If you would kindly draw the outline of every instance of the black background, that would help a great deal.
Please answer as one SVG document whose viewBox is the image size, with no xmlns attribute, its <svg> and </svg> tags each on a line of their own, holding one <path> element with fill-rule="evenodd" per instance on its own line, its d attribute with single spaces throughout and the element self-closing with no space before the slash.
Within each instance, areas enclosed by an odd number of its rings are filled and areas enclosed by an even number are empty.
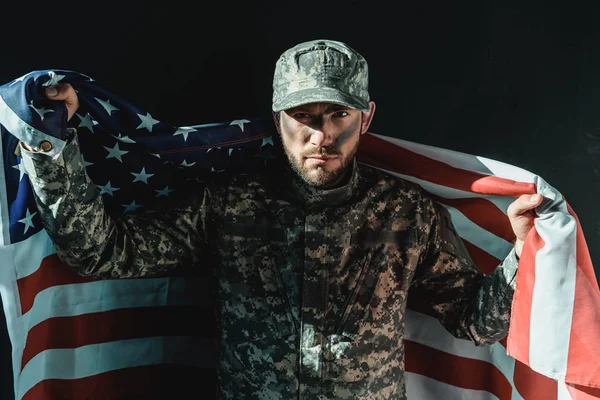
<svg viewBox="0 0 600 400">
<path fill-rule="evenodd" d="M 174 1 L 151 3 L 101 2 L 69 4 L 61 2 L 33 4 L 20 1 L 0 6 L 1 21 L 0 85 L 37 69 L 67 69 L 84 73 L 152 114 L 157 119 L 182 126 L 270 115 L 272 72 L 279 53 L 300 41 L 321 38 L 343 40 L 364 55 L 370 64 L 371 97 L 378 105 L 370 131 L 483 156 L 516 165 L 537 174 L 563 193 L 579 218 L 599 276 L 600 246 L 600 215 L 596 208 L 600 185 L 600 117 L 600 94 L 594 90 L 600 86 L 599 12 L 591 2 L 505 1 L 484 0 L 455 2 L 394 2 L 372 1 L 270 2 L 236 3 L 227 1 L 178 3 Z M 10 346 L 4 329 L 0 350 L 0 399 L 13 399 Z"/>
</svg>

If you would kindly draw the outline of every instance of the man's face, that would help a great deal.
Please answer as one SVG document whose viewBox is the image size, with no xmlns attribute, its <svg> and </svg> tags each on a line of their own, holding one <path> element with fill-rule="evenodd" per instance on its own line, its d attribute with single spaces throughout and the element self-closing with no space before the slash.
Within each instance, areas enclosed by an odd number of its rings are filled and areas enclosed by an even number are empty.
<svg viewBox="0 0 600 400">
<path fill-rule="evenodd" d="M 329 103 L 311 103 L 280 112 L 279 127 L 283 145 L 291 166 L 305 182 L 313 186 L 324 188 L 335 186 L 341 179 L 348 168 L 352 163 L 358 149 L 360 135 L 368 130 L 374 108 L 374 102 L 369 113 L 365 113 L 340 105 Z"/>
</svg>

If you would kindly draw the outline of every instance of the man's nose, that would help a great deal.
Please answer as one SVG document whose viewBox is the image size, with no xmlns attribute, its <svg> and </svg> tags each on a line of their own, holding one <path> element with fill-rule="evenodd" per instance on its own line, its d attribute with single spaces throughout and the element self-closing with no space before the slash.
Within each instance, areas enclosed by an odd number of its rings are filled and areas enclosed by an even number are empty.
<svg viewBox="0 0 600 400">
<path fill-rule="evenodd" d="M 317 127 L 312 127 L 311 132 L 309 139 L 311 145 L 322 147 L 328 146 L 333 143 L 333 137 L 332 133 L 327 130 L 322 126 Z"/>
</svg>

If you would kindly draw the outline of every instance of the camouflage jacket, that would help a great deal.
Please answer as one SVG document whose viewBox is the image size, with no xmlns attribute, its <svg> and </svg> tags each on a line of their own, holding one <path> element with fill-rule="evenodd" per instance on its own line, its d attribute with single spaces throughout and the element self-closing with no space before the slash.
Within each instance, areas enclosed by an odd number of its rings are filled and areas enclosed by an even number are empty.
<svg viewBox="0 0 600 400">
<path fill-rule="evenodd" d="M 356 162 L 347 185 L 333 190 L 316 190 L 303 184 L 288 168 L 273 169 L 263 174 L 237 174 L 206 185 L 199 193 L 163 212 L 129 213 L 112 217 L 105 211 L 99 189 L 87 178 L 75 134 L 56 160 L 42 154 L 23 151 L 24 160 L 47 232 L 55 243 L 59 258 L 82 274 L 106 278 L 159 276 L 183 267 L 215 269 L 217 292 L 219 398 L 230 400 L 259 399 L 344 399 L 393 400 L 406 398 L 404 379 L 404 328 L 408 294 L 426 300 L 427 308 L 454 335 L 479 345 L 497 341 L 507 335 L 517 261 L 513 252 L 490 275 L 484 275 L 475 267 L 454 230 L 448 214 L 414 185 Z"/>
</svg>

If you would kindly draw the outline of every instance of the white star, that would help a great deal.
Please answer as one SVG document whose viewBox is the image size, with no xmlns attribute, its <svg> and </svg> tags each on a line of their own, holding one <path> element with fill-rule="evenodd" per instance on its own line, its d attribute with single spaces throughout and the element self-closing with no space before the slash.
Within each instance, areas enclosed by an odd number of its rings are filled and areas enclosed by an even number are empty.
<svg viewBox="0 0 600 400">
<path fill-rule="evenodd" d="M 128 153 L 130 151 L 124 151 L 120 150 L 119 145 L 119 143 L 115 143 L 115 145 L 112 149 L 108 147 L 104 146 L 103 146 L 109 153 L 106 157 L 106 159 L 112 158 L 116 158 L 121 162 L 123 161 L 122 160 L 121 156 Z"/>
<path fill-rule="evenodd" d="M 108 181 L 106 185 L 97 185 L 100 189 L 100 194 L 102 194 L 106 193 L 112 196 L 113 196 L 113 192 L 120 190 L 119 188 L 113 188 L 110 181 Z"/>
<path fill-rule="evenodd" d="M 134 178 L 133 182 L 140 181 L 146 184 L 148 184 L 147 179 L 153 176 L 155 174 L 147 174 L 144 167 L 141 171 L 140 173 L 130 173 L 135 176 L 135 180 Z"/>
<path fill-rule="evenodd" d="M 171 189 L 170 190 L 168 186 L 167 186 L 166 187 L 160 190 L 154 190 L 158 193 L 156 197 L 165 196 L 169 196 L 169 193 L 175 190 Z"/>
<path fill-rule="evenodd" d="M 34 223 L 33 225 L 32 219 L 37 213 L 38 212 L 34 212 L 32 215 L 29 210 L 30 209 L 26 209 L 26 217 L 17 221 L 25 224 L 24 232 L 22 233 L 26 233 L 30 227 L 34 229 Z"/>
<path fill-rule="evenodd" d="M 85 166 L 83 167 L 87 167 L 93 165 L 94 165 L 94 163 L 86 161 L 83 156 L 83 154 L 81 157 L 83 165 Z"/>
<path fill-rule="evenodd" d="M 120 141 L 126 143 L 137 143 L 132 139 L 128 137 L 130 136 L 123 136 L 119 133 L 116 137 L 116 135 L 111 135 L 116 138 Z"/>
<path fill-rule="evenodd" d="M 60 75 L 53 71 L 48 71 L 48 75 L 50 78 L 50 80 L 41 85 L 47 87 L 56 85 L 66 76 L 64 75 Z"/>
<path fill-rule="evenodd" d="M 138 208 L 142 207 L 142 205 L 140 205 L 136 204 L 135 200 L 131 202 L 133 203 L 127 204 L 122 204 L 123 207 L 125 207 L 124 213 L 131 212 L 129 211 L 134 211 Z"/>
<path fill-rule="evenodd" d="M 195 162 L 191 163 L 191 164 L 189 163 L 184 159 L 182 163 L 179 165 L 185 167 L 190 167 L 197 163 Z"/>
<path fill-rule="evenodd" d="M 152 155 L 160 159 L 161 158 L 160 154 L 156 153 L 149 153 Z"/>
<path fill-rule="evenodd" d="M 80 119 L 80 124 L 79 122 L 78 128 L 83 127 L 87 128 L 89 130 L 93 133 L 94 133 L 94 122 L 89 114 L 87 114 L 84 116 L 82 116 L 78 114 L 76 114 Z"/>
<path fill-rule="evenodd" d="M 262 147 L 268 144 L 271 144 L 269 145 L 274 146 L 274 145 L 272 137 L 266 137 L 268 138 L 263 138 L 261 146 Z"/>
<path fill-rule="evenodd" d="M 207 153 L 211 151 L 212 149 L 213 148 L 209 148 L 206 152 Z"/>
<path fill-rule="evenodd" d="M 244 130 L 244 123 L 249 123 L 250 121 L 246 119 L 242 119 L 240 120 L 234 120 L 229 124 L 232 125 L 238 125 L 243 132 Z"/>
<path fill-rule="evenodd" d="M 23 162 L 19 162 L 18 164 L 11 166 L 14 168 L 20 171 L 20 175 L 19 180 L 20 182 L 25 174 L 26 176 L 26 171 Z"/>
<path fill-rule="evenodd" d="M 96 99 L 103 107 L 109 115 L 111 115 L 113 111 L 119 111 L 119 109 L 110 104 L 110 99 L 109 99 L 105 101 L 101 99 L 95 97 L 95 101 Z"/>
<path fill-rule="evenodd" d="M 178 127 L 176 131 L 173 135 L 173 136 L 178 135 L 183 135 L 184 139 L 184 141 L 187 141 L 188 135 L 191 132 L 196 131 L 196 129 L 186 126 L 182 127 Z"/>
<path fill-rule="evenodd" d="M 159 123 L 160 121 L 153 119 L 149 112 L 145 116 L 140 114 L 137 114 L 139 118 L 140 118 L 142 122 L 140 124 L 136 129 L 146 128 L 149 132 L 152 132 L 153 126 Z"/>
<path fill-rule="evenodd" d="M 46 113 L 54 112 L 54 110 L 43 108 L 37 108 L 33 105 L 33 101 L 32 100 L 28 106 L 31 108 L 40 116 L 41 120 L 43 120 Z"/>
<path fill-rule="evenodd" d="M 22 76 L 14 80 L 14 81 L 9 84 L 9 86 L 11 86 L 17 83 L 18 82 L 20 82 L 24 80 L 26 76 L 27 76 L 32 72 L 29 72 Z"/>
</svg>

